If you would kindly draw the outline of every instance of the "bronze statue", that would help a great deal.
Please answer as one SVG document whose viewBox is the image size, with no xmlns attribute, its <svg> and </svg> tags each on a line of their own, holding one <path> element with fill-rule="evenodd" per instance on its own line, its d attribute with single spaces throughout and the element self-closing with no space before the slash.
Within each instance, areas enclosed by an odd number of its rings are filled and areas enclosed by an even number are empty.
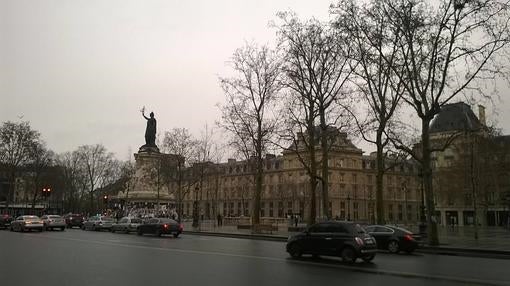
<svg viewBox="0 0 510 286">
<path fill-rule="evenodd" d="M 156 147 L 155 141 L 156 137 L 156 119 L 154 118 L 154 114 L 152 111 L 150 114 L 150 118 L 146 117 L 144 113 L 144 109 L 142 109 L 142 115 L 147 121 L 147 125 L 145 135 L 145 142 L 146 142 L 145 146 L 150 147 Z"/>
</svg>

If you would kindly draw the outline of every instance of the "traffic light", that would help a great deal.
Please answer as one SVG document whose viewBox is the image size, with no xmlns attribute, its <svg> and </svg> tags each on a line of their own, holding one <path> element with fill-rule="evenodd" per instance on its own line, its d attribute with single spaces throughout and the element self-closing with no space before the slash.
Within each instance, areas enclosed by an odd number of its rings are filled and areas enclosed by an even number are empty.
<svg viewBox="0 0 510 286">
<path fill-rule="evenodd" d="M 51 195 L 51 191 L 52 191 L 50 187 L 44 187 L 42 190 L 42 196 L 45 197 L 49 197 Z"/>
</svg>

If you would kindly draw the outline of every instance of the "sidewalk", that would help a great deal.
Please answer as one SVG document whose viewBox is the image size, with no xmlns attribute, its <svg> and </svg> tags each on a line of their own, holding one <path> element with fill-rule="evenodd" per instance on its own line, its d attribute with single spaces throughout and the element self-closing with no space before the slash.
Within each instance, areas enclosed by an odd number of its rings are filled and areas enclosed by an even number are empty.
<svg viewBox="0 0 510 286">
<path fill-rule="evenodd" d="M 478 240 L 474 238 L 474 227 L 456 227 L 453 229 L 446 227 L 439 227 L 439 239 L 441 248 L 454 248 L 474 250 L 506 251 L 510 252 L 510 230 L 499 227 L 486 227 L 478 229 Z M 203 232 L 225 234 L 248 235 L 252 235 L 251 229 L 238 229 L 237 225 L 225 225 L 218 227 L 215 220 L 208 220 L 206 221 L 200 221 L 199 227 L 193 229 L 191 221 L 184 221 L 184 231 Z M 271 232 L 266 232 L 262 235 L 283 239 L 294 233 L 288 231 L 288 224 L 279 224 L 278 229 Z M 304 223 L 297 226 L 306 226 Z"/>
</svg>

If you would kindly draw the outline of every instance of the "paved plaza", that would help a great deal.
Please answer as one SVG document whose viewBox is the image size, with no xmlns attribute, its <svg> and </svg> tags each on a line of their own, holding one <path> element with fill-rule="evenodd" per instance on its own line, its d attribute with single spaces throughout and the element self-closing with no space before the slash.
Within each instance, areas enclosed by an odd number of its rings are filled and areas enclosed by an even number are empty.
<svg viewBox="0 0 510 286">
<path fill-rule="evenodd" d="M 440 247 L 449 248 L 474 249 L 486 250 L 505 251 L 510 252 L 510 230 L 502 227 L 480 227 L 478 230 L 478 239 L 475 239 L 475 231 L 474 227 L 457 227 L 453 228 L 439 226 L 439 233 Z M 252 234 L 250 229 L 241 229 L 236 225 L 228 225 L 218 226 L 215 220 L 210 220 L 200 221 L 199 227 L 192 227 L 192 220 L 188 220 L 184 222 L 184 231 L 191 231 L 215 233 L 226 233 L 248 235 Z M 279 237 L 287 237 L 295 232 L 288 232 L 288 224 L 282 224 L 274 225 L 279 230 L 265 231 L 264 235 Z M 416 233 L 418 232 L 417 226 L 408 226 L 407 228 Z M 305 224 L 299 224 L 300 227 L 305 227 Z"/>
</svg>

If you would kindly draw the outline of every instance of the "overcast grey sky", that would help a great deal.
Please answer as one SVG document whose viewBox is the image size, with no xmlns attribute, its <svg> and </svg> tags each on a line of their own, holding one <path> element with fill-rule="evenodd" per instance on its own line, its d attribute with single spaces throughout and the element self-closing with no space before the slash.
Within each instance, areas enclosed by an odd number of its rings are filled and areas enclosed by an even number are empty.
<svg viewBox="0 0 510 286">
<path fill-rule="evenodd" d="M 271 43 L 275 38 L 275 31 L 267 26 L 278 11 L 292 10 L 304 18 L 315 17 L 324 20 L 328 19 L 328 8 L 331 0 L 289 0 L 141 1 L 124 0 L 110 1 L 101 0 L 59 1 L 0 0 L 0 122 L 25 120 L 30 121 L 33 128 L 40 131 L 49 148 L 58 153 L 73 150 L 80 145 L 101 143 L 121 159 L 127 159 L 129 150 L 135 153 L 144 142 L 145 121 L 139 111 L 145 105 L 148 112 L 155 111 L 159 133 L 176 127 L 188 129 L 197 136 L 206 123 L 213 125 L 220 115 L 216 105 L 224 99 L 217 77 L 228 72 L 226 64 L 235 49 L 252 40 L 258 43 Z M 504 102 L 501 106 L 499 121 L 505 132 L 510 133 L 509 102 Z"/>
</svg>

